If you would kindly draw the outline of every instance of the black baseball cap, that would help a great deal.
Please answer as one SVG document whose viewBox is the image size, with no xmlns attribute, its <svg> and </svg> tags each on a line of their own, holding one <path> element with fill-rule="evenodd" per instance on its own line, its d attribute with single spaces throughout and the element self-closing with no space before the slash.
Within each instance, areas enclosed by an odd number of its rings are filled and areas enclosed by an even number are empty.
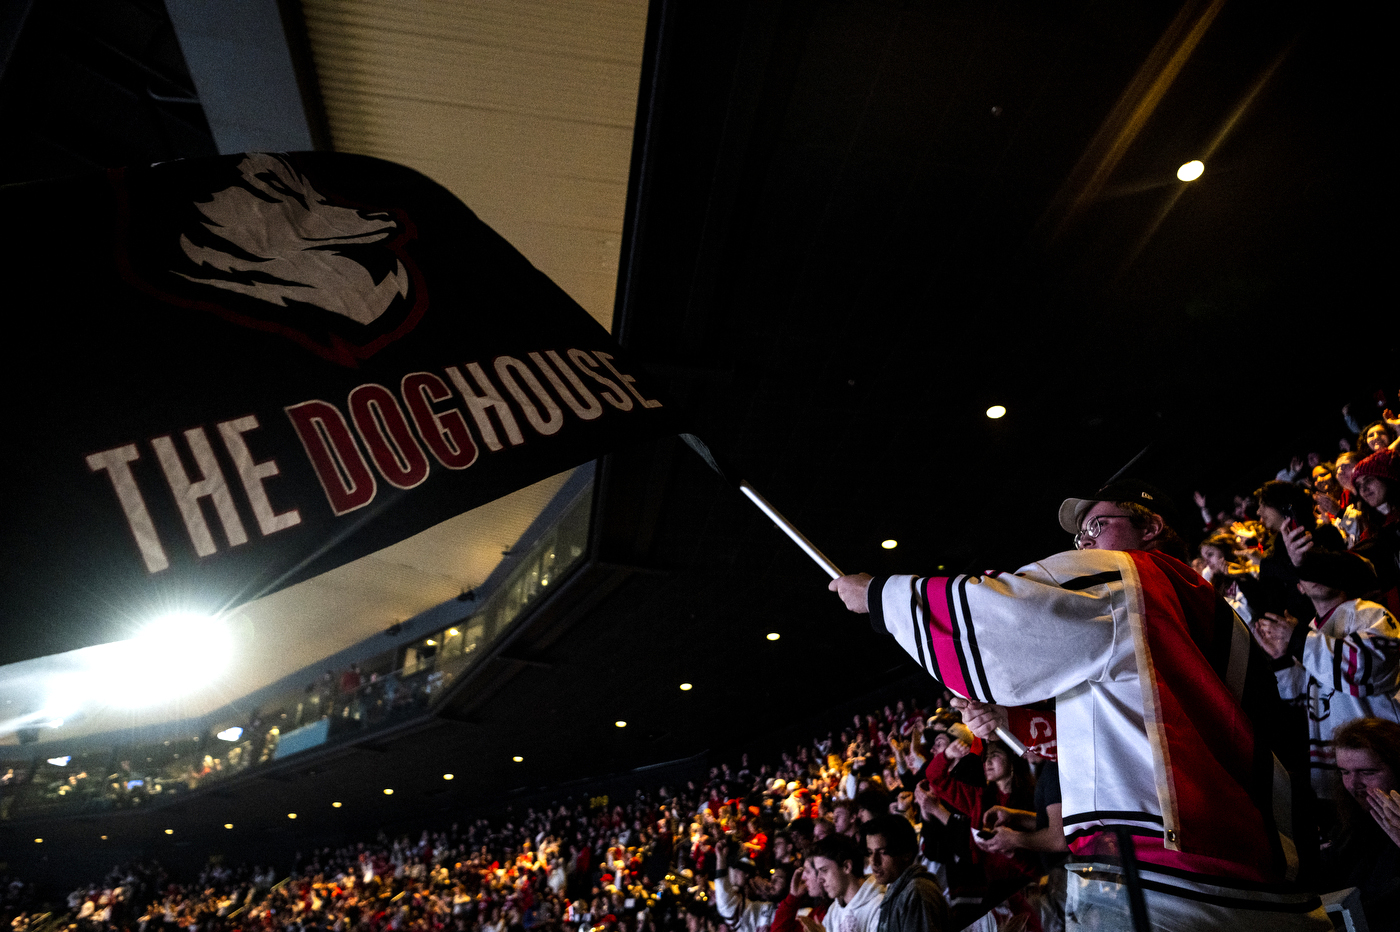
<svg viewBox="0 0 1400 932">
<path fill-rule="evenodd" d="M 1178 516 L 1174 503 L 1161 490 L 1146 482 L 1134 479 L 1124 479 L 1106 485 L 1091 496 L 1082 498 L 1067 498 L 1061 505 L 1058 512 L 1059 525 L 1067 532 L 1073 534 L 1079 531 L 1084 514 L 1097 502 L 1131 502 L 1139 504 L 1160 516 L 1168 527 L 1176 527 Z"/>
<path fill-rule="evenodd" d="M 1378 578 L 1372 563 L 1361 555 L 1349 552 L 1335 552 L 1319 550 L 1311 550 L 1305 554 L 1296 571 L 1299 579 L 1318 583 L 1352 596 L 1358 596 L 1378 588 Z"/>
</svg>

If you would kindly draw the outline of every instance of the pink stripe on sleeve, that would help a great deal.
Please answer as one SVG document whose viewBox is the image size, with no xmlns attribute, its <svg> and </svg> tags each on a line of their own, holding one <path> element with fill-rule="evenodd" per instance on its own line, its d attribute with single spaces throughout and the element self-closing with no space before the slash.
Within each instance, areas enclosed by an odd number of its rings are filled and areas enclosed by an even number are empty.
<svg viewBox="0 0 1400 932">
<path fill-rule="evenodd" d="M 948 606 L 948 587 L 951 579 L 944 577 L 929 577 L 924 582 L 924 596 L 929 609 L 928 628 L 929 642 L 943 682 L 949 688 L 965 698 L 970 695 L 964 671 L 959 659 L 956 638 Z"/>
</svg>

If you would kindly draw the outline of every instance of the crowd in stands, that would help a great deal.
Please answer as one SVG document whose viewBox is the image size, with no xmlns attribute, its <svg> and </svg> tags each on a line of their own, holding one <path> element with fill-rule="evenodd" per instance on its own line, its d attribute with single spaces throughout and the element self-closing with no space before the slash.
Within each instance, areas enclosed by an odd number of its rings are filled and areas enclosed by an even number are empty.
<svg viewBox="0 0 1400 932">
<path fill-rule="evenodd" d="M 973 733 L 945 694 L 929 708 L 908 700 L 870 713 L 771 760 L 722 765 L 684 786 L 658 787 L 626 801 L 568 800 L 515 817 L 428 828 L 415 838 L 379 839 L 307 853 L 283 871 L 209 866 L 195 884 L 172 885 L 156 865 L 128 865 L 72 896 L 51 927 L 84 932 L 231 932 L 522 932 L 656 932 L 908 932 L 936 929 L 1061 929 L 1065 844 L 1053 725 L 1038 709 L 1010 710 L 1009 726 L 1027 747 L 1025 755 Z M 1302 837 L 1306 884 L 1319 892 L 1358 886 L 1372 930 L 1400 928 L 1400 628 L 1394 614 L 1400 606 L 1400 422 L 1387 411 L 1338 457 L 1302 456 L 1250 494 L 1217 511 L 1199 494 L 1200 528 L 1183 519 L 1182 536 L 1201 538 L 1194 564 L 1249 625 L 1260 647 L 1273 658 L 1280 693 L 1279 722 L 1311 740 L 1314 837 Z M 8 906 L 14 932 L 37 932 L 33 907 L 17 895 Z"/>
</svg>

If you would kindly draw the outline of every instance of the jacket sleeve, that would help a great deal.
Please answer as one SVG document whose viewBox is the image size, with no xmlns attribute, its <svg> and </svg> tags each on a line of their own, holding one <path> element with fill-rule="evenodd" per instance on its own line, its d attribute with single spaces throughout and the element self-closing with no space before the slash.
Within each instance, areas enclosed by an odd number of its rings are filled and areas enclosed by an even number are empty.
<svg viewBox="0 0 1400 932">
<path fill-rule="evenodd" d="M 902 648 L 929 673 L 957 694 L 984 702 L 1018 706 L 1048 699 L 1080 684 L 1105 678 L 1120 637 L 1131 643 L 1131 632 L 1126 630 L 1123 554 L 1093 550 L 1059 554 L 1017 572 L 982 576 L 936 577 L 893 576 L 871 582 L 871 626 L 893 636 Z"/>
<path fill-rule="evenodd" d="M 930 930 L 940 930 L 950 928 L 948 904 L 933 881 L 921 878 L 911 884 L 912 888 L 894 907 L 890 925 L 892 932 L 906 932 Z"/>
<path fill-rule="evenodd" d="M 771 932 L 801 932 L 801 925 L 797 918 L 797 913 L 800 906 L 800 898 L 796 897 L 789 893 L 777 905 L 773 915 L 771 926 Z"/>
<path fill-rule="evenodd" d="M 1303 647 L 1301 667 L 1324 687 L 1353 696 L 1364 696 L 1395 693 L 1400 669 L 1400 626 L 1384 607 L 1376 603 L 1356 601 L 1353 615 L 1345 626 L 1349 630 L 1330 636 L 1315 630 L 1309 631 Z M 1294 671 L 1280 671 L 1279 678 L 1280 694 L 1284 693 L 1284 673 Z M 1306 678 L 1296 676 L 1306 689 Z"/>
<path fill-rule="evenodd" d="M 926 775 L 930 788 L 937 797 L 950 808 L 970 818 L 980 815 L 981 801 L 981 794 L 979 790 L 954 776 L 954 763 L 944 755 L 940 754 L 929 764 Z"/>
</svg>

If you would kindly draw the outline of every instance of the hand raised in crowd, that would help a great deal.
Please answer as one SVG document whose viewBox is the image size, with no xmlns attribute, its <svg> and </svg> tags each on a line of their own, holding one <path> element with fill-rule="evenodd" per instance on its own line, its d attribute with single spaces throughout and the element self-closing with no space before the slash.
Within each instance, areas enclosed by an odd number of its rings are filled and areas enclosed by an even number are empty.
<svg viewBox="0 0 1400 932">
<path fill-rule="evenodd" d="M 1268 612 L 1254 622 L 1253 632 L 1256 640 L 1268 655 L 1275 659 L 1280 659 L 1286 654 L 1293 631 L 1299 620 L 1286 611 L 1281 615 Z"/>
<path fill-rule="evenodd" d="M 951 760 L 956 760 L 965 756 L 971 752 L 971 746 L 959 738 L 949 743 L 944 752 L 945 756 Z"/>
<path fill-rule="evenodd" d="M 921 780 L 916 786 L 914 792 L 915 802 L 924 818 L 935 818 L 940 822 L 946 824 L 951 816 L 951 811 L 936 798 L 929 787 L 926 780 Z"/>
<path fill-rule="evenodd" d="M 860 613 L 869 613 L 868 594 L 869 585 L 873 578 L 868 574 L 861 573 L 842 576 L 832 580 L 828 587 L 829 591 L 836 592 L 849 611 Z"/>
<path fill-rule="evenodd" d="M 806 895 L 807 891 L 804 876 L 805 872 L 804 868 L 793 871 L 790 881 L 788 894 L 795 898 L 800 898 Z"/>
<path fill-rule="evenodd" d="M 1290 525 L 1283 528 L 1280 535 L 1283 540 L 1291 561 L 1295 566 L 1300 565 L 1305 554 L 1313 548 L 1313 541 L 1311 533 L 1305 528 L 1295 523 L 1290 523 Z"/>
<path fill-rule="evenodd" d="M 1340 516 L 1343 511 L 1338 501 L 1333 497 L 1326 493 L 1318 492 L 1315 496 L 1315 500 L 1321 511 L 1330 516 L 1335 517 Z"/>
<path fill-rule="evenodd" d="M 1009 720 L 1007 710 L 1001 706 L 958 697 L 954 697 L 951 705 L 962 713 L 963 723 L 975 735 L 984 739 L 991 739 L 995 737 L 995 732 L 998 727 L 1008 729 Z"/>
<path fill-rule="evenodd" d="M 1393 790 L 1387 791 L 1372 787 L 1367 790 L 1371 804 L 1372 812 L 1377 822 L 1394 844 L 1400 847 L 1400 791 Z"/>
</svg>

